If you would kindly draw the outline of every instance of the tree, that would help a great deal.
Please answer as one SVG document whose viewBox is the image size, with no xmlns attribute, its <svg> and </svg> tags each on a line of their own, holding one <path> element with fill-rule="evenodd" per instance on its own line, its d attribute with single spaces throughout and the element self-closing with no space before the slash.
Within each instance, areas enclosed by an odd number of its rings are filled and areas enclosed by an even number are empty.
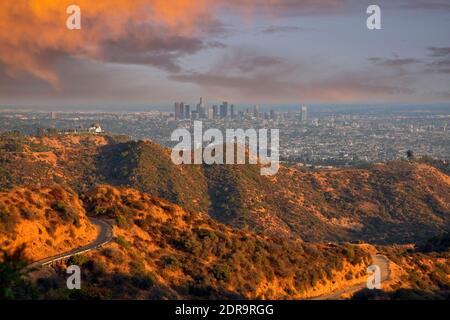
<svg viewBox="0 0 450 320">
<path fill-rule="evenodd" d="M 16 293 L 27 287 L 29 287 L 25 278 L 26 274 L 31 270 L 26 270 L 27 263 L 25 259 L 23 258 L 24 246 L 21 246 L 13 252 L 11 254 L 3 250 L 1 251 L 2 257 L 0 260 L 0 300 L 11 299 L 18 298 Z"/>
<path fill-rule="evenodd" d="M 414 154 L 412 150 L 407 150 L 406 155 L 408 160 L 410 160 L 414 159 Z"/>
</svg>

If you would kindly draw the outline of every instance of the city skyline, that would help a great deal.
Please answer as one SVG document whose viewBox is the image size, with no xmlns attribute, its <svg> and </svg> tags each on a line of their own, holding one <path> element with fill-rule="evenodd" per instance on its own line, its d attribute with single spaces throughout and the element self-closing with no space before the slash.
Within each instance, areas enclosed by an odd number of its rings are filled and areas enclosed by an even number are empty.
<svg viewBox="0 0 450 320">
<path fill-rule="evenodd" d="M 233 101 L 237 104 L 321 104 L 448 103 L 450 99 L 450 43 L 447 32 L 450 28 L 450 4 L 439 0 L 426 1 L 416 0 L 377 1 L 381 11 L 382 30 L 368 30 L 366 25 L 368 1 L 336 0 L 300 1 L 198 1 L 195 6 L 189 1 L 142 0 L 130 2 L 120 0 L 91 2 L 86 0 L 77 1 L 82 13 L 82 30 L 67 30 L 65 26 L 69 1 L 35 1 L 21 2 L 6 0 L 0 4 L 0 20 L 4 24 L 0 31 L 0 105 L 15 106 L 124 106 L 156 104 L 168 104 L 175 100 L 190 101 L 192 97 L 201 96 L 207 101 Z M 15 13 L 21 11 L 20 19 Z"/>
</svg>

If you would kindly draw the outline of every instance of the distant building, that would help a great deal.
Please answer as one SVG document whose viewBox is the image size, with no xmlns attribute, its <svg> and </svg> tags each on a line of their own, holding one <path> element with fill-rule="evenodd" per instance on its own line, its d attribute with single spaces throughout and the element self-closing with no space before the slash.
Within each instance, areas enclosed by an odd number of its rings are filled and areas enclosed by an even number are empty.
<svg viewBox="0 0 450 320">
<path fill-rule="evenodd" d="M 191 119 L 195 120 L 198 119 L 199 119 L 199 115 L 197 111 L 192 111 L 191 114 Z"/>
<path fill-rule="evenodd" d="M 213 111 L 213 117 L 214 119 L 218 118 L 219 114 L 218 111 L 218 107 L 217 105 L 213 105 L 212 109 Z"/>
<path fill-rule="evenodd" d="M 260 110 L 259 105 L 255 105 L 254 107 L 254 111 L 253 114 L 254 112 L 254 117 L 258 118 L 259 116 L 259 112 Z"/>
<path fill-rule="evenodd" d="M 208 108 L 207 114 L 207 118 L 210 120 L 214 119 L 214 109 L 212 108 Z"/>
<path fill-rule="evenodd" d="M 100 125 L 101 124 L 96 123 L 92 124 L 88 129 L 88 132 L 94 134 L 99 134 L 104 133 L 103 129 L 102 129 Z"/>
<path fill-rule="evenodd" d="M 300 116 L 300 121 L 304 123 L 307 122 L 308 118 L 307 111 L 307 107 L 303 105 L 302 107 L 301 105 Z"/>
<path fill-rule="evenodd" d="M 176 102 L 175 105 L 175 119 L 183 119 L 184 117 L 184 103 L 180 102 Z"/>
<path fill-rule="evenodd" d="M 184 108 L 184 117 L 185 119 L 189 119 L 191 118 L 190 105 L 185 105 Z"/>
<path fill-rule="evenodd" d="M 52 120 L 56 120 L 57 118 L 57 112 L 51 112 L 50 117 Z"/>
<path fill-rule="evenodd" d="M 206 109 L 203 102 L 203 98 L 201 96 L 200 99 L 199 104 L 197 104 L 197 112 L 199 116 L 199 118 L 206 118 L 207 114 L 206 116 Z"/>
<path fill-rule="evenodd" d="M 224 101 L 220 107 L 220 117 L 222 118 L 226 118 L 228 115 L 228 102 Z"/>
<path fill-rule="evenodd" d="M 274 110 L 270 110 L 270 119 L 275 119 L 276 118 L 275 114 L 275 111 Z"/>
<path fill-rule="evenodd" d="M 230 109 L 230 117 L 233 118 L 235 117 L 234 106 L 234 104 L 231 104 Z"/>
</svg>

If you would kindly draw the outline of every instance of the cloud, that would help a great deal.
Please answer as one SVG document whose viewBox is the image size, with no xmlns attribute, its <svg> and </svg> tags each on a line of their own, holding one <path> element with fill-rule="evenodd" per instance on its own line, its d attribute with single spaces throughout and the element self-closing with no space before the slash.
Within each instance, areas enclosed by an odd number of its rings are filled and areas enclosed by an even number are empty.
<svg viewBox="0 0 450 320">
<path fill-rule="evenodd" d="M 429 47 L 430 54 L 428 54 L 432 57 L 450 57 L 450 47 Z"/>
<path fill-rule="evenodd" d="M 183 83 L 195 84 L 202 90 L 212 94 L 234 100 L 236 96 L 248 102 L 262 100 L 266 102 L 276 103 L 288 101 L 344 102 L 375 101 L 384 101 L 394 98 L 403 97 L 413 94 L 414 90 L 407 87 L 399 80 L 399 76 L 386 75 L 375 70 L 371 72 L 359 71 L 336 71 L 324 76 L 314 76 L 314 68 L 307 63 L 293 63 L 279 57 L 258 54 L 247 49 L 235 51 L 231 56 L 226 54 L 208 72 L 186 72 L 170 75 L 171 80 Z M 308 78 L 302 74 L 309 74 Z"/>
<path fill-rule="evenodd" d="M 430 72 L 445 74 L 450 74 L 450 47 L 430 47 L 428 48 L 429 52 L 429 56 L 432 60 L 427 64 Z"/>
<path fill-rule="evenodd" d="M 370 79 L 354 77 L 346 78 L 335 77 L 321 81 L 317 81 L 309 83 L 305 82 L 295 82 L 276 79 L 269 76 L 259 76 L 243 77 L 213 74 L 191 73 L 189 74 L 180 74 L 171 76 L 171 79 L 177 81 L 196 84 L 203 88 L 213 92 L 218 96 L 226 96 L 232 99 L 238 96 L 250 102 L 261 99 L 267 102 L 275 103 L 288 101 L 302 101 L 333 102 L 337 103 L 342 102 L 381 101 L 385 101 L 394 96 L 414 93 L 414 90 L 398 86 L 394 86 L 387 84 L 375 83 L 371 83 Z"/>
<path fill-rule="evenodd" d="M 413 9 L 416 10 L 427 10 L 438 11 L 443 12 L 450 11 L 450 4 L 448 1 L 444 0 L 407 0 L 405 1 L 400 1 L 398 7 L 403 8 Z"/>
<path fill-rule="evenodd" d="M 198 37 L 174 35 L 167 32 L 161 31 L 155 32 L 155 28 L 148 26 L 144 26 L 138 30 L 130 28 L 125 37 L 118 40 L 108 39 L 100 43 L 98 52 L 91 57 L 101 61 L 128 64 L 148 65 L 170 72 L 179 72 L 181 68 L 178 63 L 178 59 L 184 56 L 196 53 L 208 47 L 220 47 L 220 42 L 213 42 L 207 43 Z"/>
<path fill-rule="evenodd" d="M 194 5 L 191 0 L 96 0 L 79 0 L 75 2 L 82 8 L 82 31 L 70 31 L 65 28 L 65 22 L 67 18 L 66 8 L 74 2 L 70 0 L 29 0 L 25 1 L 3 0 L 0 3 L 0 62 L 6 66 L 6 72 L 17 77 L 25 72 L 51 83 L 55 87 L 59 87 L 59 76 L 52 67 L 57 61 L 46 58 L 51 54 L 58 56 L 72 56 L 117 63 L 150 65 L 171 72 L 181 71 L 177 61 L 182 57 L 211 47 L 215 48 L 226 47 L 222 42 L 205 38 L 212 35 L 223 36 L 231 32 L 229 27 L 218 18 L 218 12 L 227 8 L 244 16 L 262 13 L 272 16 L 289 16 L 313 14 L 344 14 L 359 1 L 331 0 L 237 0 L 233 1 L 219 0 L 196 0 Z M 262 31 L 269 34 L 273 33 L 298 31 L 299 27 L 287 26 L 271 26 Z"/>
<path fill-rule="evenodd" d="M 107 64 L 97 61 L 66 57 L 62 57 L 54 67 L 55 71 L 60 75 L 61 89 L 55 91 L 50 83 L 41 80 L 35 77 L 10 78 L 5 72 L 5 66 L 0 66 L 0 99 L 2 104 L 25 105 L 86 106 L 102 105 L 100 106 L 120 105 L 124 106 L 162 102 L 167 101 L 167 89 L 170 85 L 164 76 L 164 72 L 150 73 L 144 68 L 114 64 Z M 184 93 L 175 88 L 170 91 L 175 95 Z"/>
<path fill-rule="evenodd" d="M 339 14 L 345 13 L 347 8 L 351 7 L 351 3 L 355 4 L 359 1 L 351 0 L 274 0 L 264 0 L 260 1 L 248 0 L 235 0 L 233 1 L 223 1 L 222 6 L 236 8 L 248 13 L 254 13 L 263 14 L 271 16 L 297 16 L 306 15 Z"/>
<path fill-rule="evenodd" d="M 330 69 L 317 62 L 305 61 L 293 63 L 268 52 L 277 48 L 267 46 L 268 50 L 263 53 L 245 49 L 234 49 L 233 41 L 227 42 L 222 39 L 235 32 L 239 32 L 240 25 L 226 24 L 219 18 L 237 14 L 242 16 L 244 21 L 252 21 L 252 14 L 269 24 L 259 32 L 266 34 L 293 33 L 304 29 L 287 25 L 271 25 L 271 17 L 289 17 L 307 15 L 344 15 L 357 11 L 364 17 L 366 4 L 356 0 L 195 0 L 195 6 L 191 0 L 76 0 L 82 11 L 82 31 L 70 31 L 65 28 L 67 6 L 73 4 L 73 0 L 1 0 L 0 5 L 0 88 L 3 96 L 11 96 L 14 91 L 17 97 L 23 91 L 30 95 L 34 92 L 61 97 L 70 93 L 98 95 L 95 89 L 101 88 L 104 95 L 117 96 L 117 92 L 124 93 L 124 89 L 119 89 L 120 81 L 130 94 L 142 95 L 147 89 L 146 83 L 138 85 L 137 80 L 149 80 L 154 73 L 156 79 L 163 79 L 166 75 L 175 82 L 165 90 L 181 90 L 176 86 L 180 83 L 189 83 L 188 89 L 194 87 L 213 88 L 214 92 L 235 95 L 241 93 L 249 99 L 286 100 L 310 99 L 329 100 L 384 99 L 413 93 L 407 78 L 409 69 L 421 63 L 417 58 L 371 58 L 369 70 L 346 72 Z M 428 66 L 433 72 L 450 73 L 448 48 L 431 47 Z M 227 48 L 217 63 L 209 69 L 205 62 L 200 69 L 194 58 L 191 66 L 185 58 L 207 50 Z M 416 0 L 400 1 L 380 1 L 383 6 L 401 8 L 416 8 L 425 7 L 429 9 L 446 8 L 444 1 L 432 0 L 428 2 Z M 123 73 L 135 69 L 135 65 L 148 66 L 158 69 L 140 68 L 149 76 L 134 78 L 133 70 L 126 78 Z M 128 83 L 133 83 L 137 89 L 129 88 Z M 119 73 L 106 72 L 106 67 Z"/>
<path fill-rule="evenodd" d="M 412 58 L 405 58 L 385 59 L 377 57 L 373 57 L 368 59 L 371 62 L 378 66 L 389 67 L 400 67 L 417 64 L 422 62 L 421 60 Z"/>
<path fill-rule="evenodd" d="M 267 27 L 262 30 L 261 31 L 262 34 L 268 34 L 287 33 L 294 32 L 303 31 L 304 29 L 297 26 L 270 26 L 268 27 Z"/>
<path fill-rule="evenodd" d="M 292 72 L 292 65 L 285 62 L 282 58 L 274 56 L 261 54 L 256 54 L 252 49 L 244 48 L 236 48 L 223 54 L 217 64 L 213 66 L 211 72 L 220 74 L 233 72 L 237 74 L 264 73 L 268 73 L 274 76 L 281 72 Z"/>
<path fill-rule="evenodd" d="M 223 32 L 221 25 L 209 12 L 210 2 L 206 0 L 197 0 L 194 6 L 190 0 L 136 0 L 132 1 L 124 0 L 93 1 L 89 0 L 78 0 L 82 15 L 82 30 L 67 31 L 65 24 L 67 18 L 66 9 L 74 1 L 66 0 L 55 1 L 43 0 L 30 0 L 26 1 L 2 0 L 0 4 L 0 62 L 6 66 L 6 72 L 11 76 L 20 76 L 25 72 L 50 83 L 55 87 L 59 87 L 59 76 L 55 71 L 56 59 L 48 59 L 49 56 L 71 56 L 110 62 L 151 65 L 172 71 L 178 70 L 177 60 L 180 56 L 192 54 L 209 46 L 202 43 L 202 36 Z"/>
</svg>

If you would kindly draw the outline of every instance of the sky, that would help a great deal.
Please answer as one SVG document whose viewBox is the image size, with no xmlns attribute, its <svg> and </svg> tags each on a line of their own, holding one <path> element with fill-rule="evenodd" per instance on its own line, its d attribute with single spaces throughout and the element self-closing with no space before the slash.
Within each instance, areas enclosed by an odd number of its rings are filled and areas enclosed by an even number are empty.
<svg viewBox="0 0 450 320">
<path fill-rule="evenodd" d="M 176 101 L 195 102 L 201 95 L 208 104 L 227 100 L 237 104 L 317 104 L 400 103 L 429 104 L 450 102 L 450 0 L 207 0 L 1 0 L 0 5 L 0 106 L 119 106 L 148 105 L 171 105 Z M 366 9 L 371 3 L 381 7 L 381 30 L 368 30 Z M 66 29 L 67 6 L 77 4 L 81 10 L 81 30 Z"/>
</svg>

